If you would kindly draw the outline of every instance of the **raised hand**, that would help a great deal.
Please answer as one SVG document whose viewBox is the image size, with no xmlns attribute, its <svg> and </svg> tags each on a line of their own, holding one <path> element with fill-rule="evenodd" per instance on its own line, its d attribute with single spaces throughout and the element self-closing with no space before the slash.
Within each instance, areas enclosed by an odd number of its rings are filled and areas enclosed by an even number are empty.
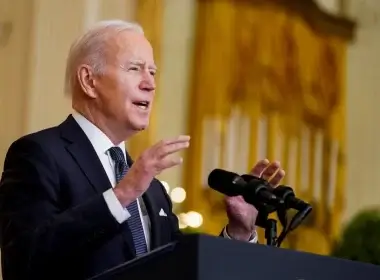
<svg viewBox="0 0 380 280">
<path fill-rule="evenodd" d="M 182 164 L 182 158 L 177 156 L 172 155 L 189 147 L 190 136 L 183 135 L 181 136 L 167 140 L 163 140 L 157 143 L 143 152 L 139 158 L 134 163 L 125 176 L 114 189 L 116 195 L 123 206 L 126 206 L 140 196 L 146 191 L 154 177 L 156 176 L 166 169 Z"/>
<path fill-rule="evenodd" d="M 233 238 L 239 240 L 249 240 L 255 230 L 255 225 L 258 212 L 254 206 L 245 202 L 242 196 L 237 196 L 233 197 L 227 197 L 225 198 L 227 214 L 229 221 L 227 227 L 227 233 Z M 285 175 L 285 171 L 281 167 L 280 163 L 277 160 L 271 163 L 266 159 L 259 161 L 251 170 L 250 174 L 257 177 L 260 177 L 266 180 L 274 187 L 278 185 Z"/>
</svg>

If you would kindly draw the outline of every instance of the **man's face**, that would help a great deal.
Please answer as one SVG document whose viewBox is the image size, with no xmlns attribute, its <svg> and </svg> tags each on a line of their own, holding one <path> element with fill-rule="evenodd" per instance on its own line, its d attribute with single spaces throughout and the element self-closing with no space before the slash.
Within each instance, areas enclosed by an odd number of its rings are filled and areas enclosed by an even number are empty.
<svg viewBox="0 0 380 280">
<path fill-rule="evenodd" d="M 101 75 L 97 75 L 94 79 L 94 90 L 97 96 L 96 103 L 98 108 L 110 123 L 117 126 L 122 125 L 123 129 L 131 132 L 131 133 L 145 129 L 148 125 L 155 92 L 155 83 L 154 76 L 156 71 L 156 67 L 154 63 L 153 52 L 151 45 L 143 35 L 132 31 L 124 31 L 110 38 L 105 53 L 105 64 Z"/>
</svg>

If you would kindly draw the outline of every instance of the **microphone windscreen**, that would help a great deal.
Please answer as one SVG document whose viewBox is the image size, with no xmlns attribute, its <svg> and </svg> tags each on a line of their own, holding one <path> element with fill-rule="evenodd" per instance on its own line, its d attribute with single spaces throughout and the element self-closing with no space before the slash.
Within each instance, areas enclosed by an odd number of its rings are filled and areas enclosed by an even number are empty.
<svg viewBox="0 0 380 280">
<path fill-rule="evenodd" d="M 208 179 L 208 184 L 211 188 L 228 196 L 234 196 L 241 195 L 242 193 L 242 189 L 245 185 L 246 183 L 245 182 L 238 174 L 220 169 L 215 169 L 209 174 Z"/>
</svg>

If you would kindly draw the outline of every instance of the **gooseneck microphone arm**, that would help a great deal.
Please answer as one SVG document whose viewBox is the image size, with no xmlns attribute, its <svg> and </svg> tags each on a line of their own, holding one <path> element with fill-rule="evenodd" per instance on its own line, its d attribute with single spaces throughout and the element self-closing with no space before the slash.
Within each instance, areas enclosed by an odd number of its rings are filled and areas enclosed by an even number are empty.
<svg viewBox="0 0 380 280">
<path fill-rule="evenodd" d="M 282 220 L 283 229 L 280 235 L 277 240 L 276 247 L 280 247 L 282 242 L 289 233 L 297 228 L 302 222 L 310 213 L 312 209 L 311 205 L 307 203 L 296 197 L 292 188 L 288 186 L 281 185 L 273 189 L 273 193 L 280 197 L 284 200 L 284 208 L 279 208 L 277 212 L 279 218 L 281 222 Z M 293 217 L 289 224 L 287 222 L 286 210 L 293 209 L 298 211 Z"/>
</svg>

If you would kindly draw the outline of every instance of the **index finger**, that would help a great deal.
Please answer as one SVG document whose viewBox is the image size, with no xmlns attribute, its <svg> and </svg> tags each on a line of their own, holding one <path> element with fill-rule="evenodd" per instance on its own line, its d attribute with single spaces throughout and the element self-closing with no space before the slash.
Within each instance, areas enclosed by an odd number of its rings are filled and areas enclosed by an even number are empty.
<svg viewBox="0 0 380 280">
<path fill-rule="evenodd" d="M 163 140 L 158 144 L 165 145 L 171 145 L 171 144 L 187 142 L 190 140 L 190 136 L 188 135 L 180 135 L 180 136 L 173 138 L 165 140 Z"/>
<path fill-rule="evenodd" d="M 263 171 L 267 168 L 269 164 L 269 160 L 267 159 L 263 159 L 256 163 L 256 164 L 252 169 L 250 173 L 251 173 L 251 175 L 258 177 L 260 177 Z"/>
</svg>

